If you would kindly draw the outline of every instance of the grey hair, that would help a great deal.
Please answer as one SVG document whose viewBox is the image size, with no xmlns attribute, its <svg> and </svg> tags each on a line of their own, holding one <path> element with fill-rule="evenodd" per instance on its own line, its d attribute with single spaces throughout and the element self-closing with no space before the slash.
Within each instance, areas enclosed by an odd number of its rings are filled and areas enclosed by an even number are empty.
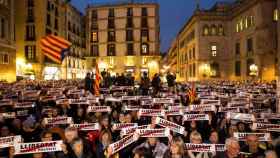
<svg viewBox="0 0 280 158">
<path fill-rule="evenodd" d="M 226 138 L 225 145 L 226 147 L 230 146 L 232 143 L 236 143 L 239 144 L 238 140 L 236 138 L 232 137 L 227 139 Z"/>
<path fill-rule="evenodd" d="M 272 158 L 277 158 L 277 156 L 276 152 L 272 150 L 269 150 L 265 152 L 265 154 L 266 158 L 269 156 L 272 156 Z"/>
</svg>

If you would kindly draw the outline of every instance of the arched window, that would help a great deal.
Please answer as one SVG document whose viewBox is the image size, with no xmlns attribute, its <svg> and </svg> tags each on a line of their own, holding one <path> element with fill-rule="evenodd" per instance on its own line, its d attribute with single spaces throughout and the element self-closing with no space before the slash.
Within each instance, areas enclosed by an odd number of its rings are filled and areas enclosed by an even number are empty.
<svg viewBox="0 0 280 158">
<path fill-rule="evenodd" d="M 239 27 L 239 23 L 236 23 L 236 32 L 238 33 L 240 31 Z"/>
<path fill-rule="evenodd" d="M 213 36 L 217 35 L 217 27 L 214 25 L 212 25 L 211 28 L 211 35 L 215 35 Z"/>
<path fill-rule="evenodd" d="M 208 36 L 209 34 L 209 29 L 208 25 L 204 25 L 203 30 L 203 34 L 204 36 Z"/>
<path fill-rule="evenodd" d="M 144 54 L 148 54 L 149 52 L 149 45 L 147 43 L 143 43 L 141 46 L 141 53 Z"/>
<path fill-rule="evenodd" d="M 218 34 L 219 36 L 223 36 L 224 34 L 224 29 L 222 25 L 219 25 L 218 30 Z"/>
</svg>

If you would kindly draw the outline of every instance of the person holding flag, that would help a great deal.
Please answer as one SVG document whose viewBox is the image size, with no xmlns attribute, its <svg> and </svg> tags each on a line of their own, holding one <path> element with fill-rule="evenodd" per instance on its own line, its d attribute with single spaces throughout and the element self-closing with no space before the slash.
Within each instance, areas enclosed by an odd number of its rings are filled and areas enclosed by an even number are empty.
<svg viewBox="0 0 280 158">
<path fill-rule="evenodd" d="M 101 95 L 100 94 L 100 86 L 101 76 L 99 70 L 98 64 L 96 64 L 95 78 L 94 83 L 94 94 L 97 96 Z"/>
<path fill-rule="evenodd" d="M 197 96 L 196 91 L 195 84 L 196 83 L 192 82 L 192 86 L 187 89 L 187 96 L 189 100 L 190 105 L 191 104 L 195 101 Z"/>
</svg>

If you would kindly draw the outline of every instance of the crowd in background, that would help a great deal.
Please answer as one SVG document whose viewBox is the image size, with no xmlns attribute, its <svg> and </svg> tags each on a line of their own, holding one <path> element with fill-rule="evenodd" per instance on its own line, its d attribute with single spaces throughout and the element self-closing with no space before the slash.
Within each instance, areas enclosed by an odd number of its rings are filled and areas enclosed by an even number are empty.
<svg viewBox="0 0 280 158">
<path fill-rule="evenodd" d="M 0 158 L 104 158 L 108 157 L 131 158 L 237 158 L 241 157 L 256 158 L 276 158 L 280 156 L 279 135 L 279 131 L 270 132 L 271 136 L 271 140 L 264 142 L 259 141 L 257 135 L 250 135 L 242 142 L 233 137 L 234 132 L 255 132 L 248 122 L 234 122 L 227 118 L 224 112 L 215 111 L 205 112 L 210 116 L 209 121 L 190 121 L 184 122 L 182 116 L 164 116 L 164 118 L 186 128 L 182 135 L 171 131 L 171 135 L 165 138 L 143 138 L 136 134 L 137 140 L 118 152 L 113 154 L 109 145 L 123 138 L 118 130 L 114 130 L 113 125 L 116 123 L 137 123 L 139 126 L 144 125 L 149 125 L 153 129 L 161 128 L 157 124 L 154 117 L 139 117 L 137 111 L 126 111 L 122 106 L 130 104 L 125 102 L 106 102 L 100 98 L 98 105 L 108 106 L 112 109 L 110 113 L 104 112 L 100 112 L 88 113 L 86 109 L 88 105 L 56 104 L 56 100 L 43 100 L 39 99 L 34 101 L 36 106 L 28 109 L 28 114 L 14 118 L 4 118 L 0 116 L 0 137 L 5 137 L 15 135 L 21 135 L 24 142 L 37 142 L 59 140 L 63 140 L 62 151 L 39 153 L 20 155 L 14 155 L 14 147 L 0 148 Z M 166 76 L 167 85 L 163 84 L 160 75 L 156 74 L 150 79 L 145 72 L 137 86 L 134 77 L 131 75 L 117 74 L 114 78 L 106 71 L 102 72 L 101 93 L 103 97 L 110 94 L 117 98 L 124 93 L 112 93 L 112 87 L 128 86 L 133 87 L 127 91 L 126 95 L 135 96 L 151 96 L 155 98 L 164 97 L 163 93 L 171 95 L 176 95 L 180 97 L 175 103 L 187 107 L 190 105 L 190 99 L 186 92 L 192 88 L 190 84 L 176 83 L 176 76 L 169 73 Z M 40 97 L 49 95 L 47 90 L 60 87 L 65 98 L 75 98 L 93 96 L 94 90 L 94 76 L 88 73 L 84 81 L 46 81 L 42 82 L 32 81 L 24 81 L 24 83 L 1 83 L 1 100 L 8 99 L 19 102 L 24 101 L 20 90 L 14 91 L 17 87 L 27 90 L 40 90 Z M 197 97 L 192 104 L 200 104 L 199 93 L 201 87 L 210 94 L 218 91 L 228 97 L 238 94 L 240 91 L 251 89 L 259 94 L 271 94 L 272 98 L 259 106 L 264 109 L 270 110 L 270 112 L 275 113 L 276 105 L 275 83 L 254 83 L 250 82 L 244 83 L 222 81 L 213 82 L 197 83 L 197 85 L 202 85 L 196 87 Z M 80 131 L 67 125 L 59 125 L 47 126 L 43 121 L 44 118 L 55 118 L 61 116 L 65 116 L 72 117 L 75 124 L 98 122 L 101 129 L 92 131 Z M 200 143 L 215 144 L 225 144 L 226 150 L 215 152 L 196 152 L 185 150 L 184 143 L 202 144 Z M 0 105 L 0 113 L 11 112 L 18 111 L 11 105 Z M 67 92 L 72 88 L 79 90 L 85 89 L 84 93 L 73 96 Z M 131 103 L 134 105 L 140 105 L 141 99 Z M 271 122 L 279 125 L 279 118 Z M 147 106 L 150 108 L 163 108 L 160 106 Z M 221 103 L 225 105 L 226 101 Z"/>
</svg>

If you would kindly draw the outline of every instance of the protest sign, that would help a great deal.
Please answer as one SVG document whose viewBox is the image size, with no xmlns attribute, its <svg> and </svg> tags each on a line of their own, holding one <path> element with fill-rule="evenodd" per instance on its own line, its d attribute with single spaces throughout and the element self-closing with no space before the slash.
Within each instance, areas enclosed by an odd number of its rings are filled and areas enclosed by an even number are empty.
<svg viewBox="0 0 280 158">
<path fill-rule="evenodd" d="M 198 121 L 209 120 L 209 115 L 207 114 L 185 114 L 183 117 L 183 121 Z"/>
<path fill-rule="evenodd" d="M 156 124 L 160 125 L 160 126 L 168 128 L 173 131 L 177 133 L 184 134 L 185 129 L 184 127 L 170 121 L 163 119 L 159 117 L 156 117 L 156 121 L 155 119 Z"/>
<path fill-rule="evenodd" d="M 136 141 L 137 141 L 137 137 L 133 134 L 129 135 L 118 141 L 114 143 L 109 145 L 109 149 L 110 147 L 112 151 L 112 155 L 113 154 L 121 150 L 132 143 Z"/>
<path fill-rule="evenodd" d="M 8 147 L 13 146 L 17 143 L 20 143 L 22 140 L 20 135 L 16 135 L 16 136 L 0 137 L 0 148 L 4 148 Z"/>
<path fill-rule="evenodd" d="M 83 124 L 71 124 L 70 127 L 72 127 L 76 128 L 81 131 L 87 131 L 96 130 L 100 130 L 100 126 L 99 123 L 85 123 Z"/>
<path fill-rule="evenodd" d="M 23 154 L 36 153 L 53 152 L 58 151 L 62 151 L 61 145 L 64 143 L 61 141 L 50 141 L 48 142 L 41 142 L 25 143 L 21 143 L 15 144 L 15 155 Z"/>
<path fill-rule="evenodd" d="M 170 134 L 170 130 L 168 128 L 165 128 L 161 129 L 136 129 L 136 134 L 137 132 L 140 136 L 141 137 L 168 137 Z"/>
<path fill-rule="evenodd" d="M 111 112 L 111 108 L 108 106 L 88 106 L 87 111 L 88 113 L 93 112 Z"/>
<path fill-rule="evenodd" d="M 72 122 L 72 117 L 56 117 L 54 118 L 44 118 L 44 123 L 48 125 L 58 125 L 67 124 L 71 124 Z"/>
<path fill-rule="evenodd" d="M 233 138 L 234 137 L 240 141 L 248 141 L 246 140 L 248 136 L 253 135 L 257 136 L 258 137 L 258 141 L 262 141 L 263 142 L 267 141 L 271 141 L 270 133 L 244 133 L 234 132 Z"/>
</svg>

